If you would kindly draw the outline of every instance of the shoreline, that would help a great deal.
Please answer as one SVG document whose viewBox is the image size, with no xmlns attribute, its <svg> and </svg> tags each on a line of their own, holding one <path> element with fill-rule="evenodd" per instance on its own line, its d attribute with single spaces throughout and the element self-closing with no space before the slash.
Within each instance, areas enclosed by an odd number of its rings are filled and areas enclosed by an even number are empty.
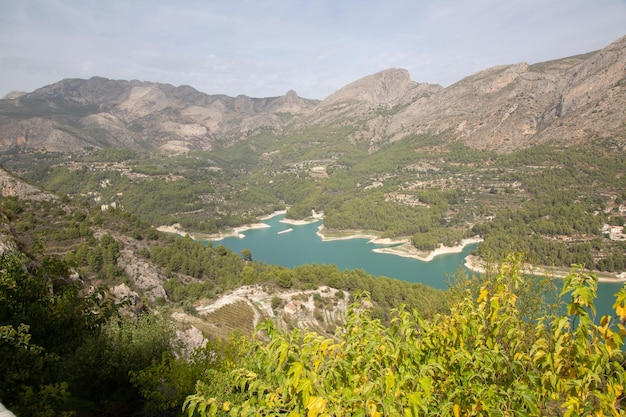
<svg viewBox="0 0 626 417">
<path fill-rule="evenodd" d="M 182 229 L 181 225 L 178 223 L 176 223 L 168 226 L 164 225 L 154 228 L 158 231 L 166 233 L 175 234 L 183 237 L 189 235 L 193 240 L 197 239 L 192 235 Z"/>
<path fill-rule="evenodd" d="M 286 210 L 280 210 L 261 217 L 260 216 L 259 220 L 267 220 L 279 215 L 284 214 L 286 214 Z"/>
<path fill-rule="evenodd" d="M 555 267 L 535 266 L 527 265 L 522 271 L 522 273 L 526 274 L 542 276 L 550 276 L 548 277 L 563 279 L 570 273 L 570 271 Z M 469 255 L 465 257 L 464 266 L 471 271 L 476 273 L 483 274 L 486 272 L 485 262 L 479 257 L 475 255 Z M 602 272 L 602 274 L 609 274 L 615 276 L 598 276 L 599 271 L 590 271 L 598 277 L 598 282 L 619 284 L 626 283 L 626 272 L 616 273 L 610 273 Z"/>
<path fill-rule="evenodd" d="M 236 237 L 243 238 L 246 236 L 241 233 L 250 230 L 272 227 L 270 225 L 260 222 L 256 222 L 240 226 L 213 234 L 200 234 L 192 235 L 184 230 L 178 222 L 170 226 L 164 225 L 156 227 L 156 230 L 166 233 L 176 234 L 183 237 L 188 235 L 194 240 L 198 240 L 219 241 L 231 237 Z M 282 219 L 280 222 L 293 225 L 303 225 L 316 222 L 323 218 L 323 213 L 313 213 L 311 220 L 300 220 Z M 280 210 L 258 218 L 261 221 L 270 219 L 277 216 L 286 214 L 286 210 Z"/>
<path fill-rule="evenodd" d="M 400 238 L 396 239 L 386 238 L 382 238 L 374 234 L 362 232 L 355 232 L 343 236 L 328 236 L 323 233 L 324 226 L 320 225 L 316 234 L 321 237 L 323 241 L 345 240 L 352 239 L 370 239 L 369 243 L 384 245 L 395 245 L 387 248 L 376 248 L 371 250 L 374 252 L 412 258 L 425 262 L 431 261 L 437 256 L 445 254 L 460 253 L 467 245 L 481 242 L 483 238 L 477 237 L 467 238 L 462 240 L 460 244 L 450 247 L 441 245 L 433 251 L 421 251 L 412 246 L 409 238 Z"/>
<path fill-rule="evenodd" d="M 188 235 L 194 240 L 198 240 L 219 241 L 231 237 L 236 237 L 243 238 L 246 236 L 241 233 L 250 230 L 272 227 L 270 225 L 260 222 L 256 222 L 240 226 L 213 234 L 202 234 L 192 235 L 184 230 L 179 223 L 176 223 L 168 226 L 164 225 L 156 227 L 156 230 L 167 233 L 176 234 L 183 237 Z M 299 220 L 283 219 L 279 222 L 294 225 L 304 225 L 316 222 L 323 218 L 323 213 L 317 213 L 313 212 L 311 220 Z M 258 218 L 259 221 L 268 220 L 277 216 L 286 214 L 286 210 L 280 210 Z"/>
<path fill-rule="evenodd" d="M 483 240 L 477 236 L 472 238 L 467 238 L 462 240 L 460 244 L 453 246 L 445 246 L 442 244 L 434 250 L 429 252 L 425 251 L 421 251 L 412 246 L 408 239 L 401 245 L 388 248 L 379 248 L 373 249 L 373 252 L 389 254 L 412 258 L 425 262 L 432 261 L 436 256 L 447 254 L 461 253 L 466 246 L 472 244 L 481 242 Z"/>
<path fill-rule="evenodd" d="M 176 234 L 183 237 L 189 235 L 194 240 L 200 240 L 219 241 L 229 237 L 236 237 L 243 238 L 246 236 L 241 233 L 248 230 L 272 227 L 264 223 L 254 223 L 236 227 L 229 231 L 225 232 L 220 232 L 216 234 L 204 234 L 192 235 L 182 229 L 181 225 L 177 223 L 169 226 L 160 226 L 156 228 L 156 230 L 167 233 Z"/>
<path fill-rule="evenodd" d="M 313 210 L 312 209 L 312 214 L 309 218 L 301 220 L 288 219 L 284 218 L 279 221 L 283 223 L 296 226 L 305 225 L 312 223 L 318 222 L 319 220 L 323 219 L 324 214 L 323 212 L 317 213 Z M 286 210 L 281 212 L 281 214 L 285 214 Z"/>
<path fill-rule="evenodd" d="M 383 239 L 378 236 L 374 234 L 370 234 L 362 232 L 351 231 L 345 231 L 346 235 L 334 236 L 328 236 L 323 233 L 325 229 L 323 224 L 318 227 L 316 234 L 318 236 L 324 241 L 348 240 L 351 239 L 370 239 L 370 242 L 375 243 L 386 244 L 403 243 L 404 239 L 400 239 L 393 241 L 387 238 Z"/>
<path fill-rule="evenodd" d="M 297 226 L 306 225 L 312 223 L 318 222 L 320 219 L 313 218 L 313 219 L 298 220 L 286 219 L 282 219 L 278 222 L 282 223 Z"/>
</svg>

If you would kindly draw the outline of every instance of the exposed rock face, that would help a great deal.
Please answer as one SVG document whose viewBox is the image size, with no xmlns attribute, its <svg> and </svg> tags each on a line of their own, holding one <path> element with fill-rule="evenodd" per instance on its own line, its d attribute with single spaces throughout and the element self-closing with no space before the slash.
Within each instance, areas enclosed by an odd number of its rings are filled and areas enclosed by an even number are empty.
<svg viewBox="0 0 626 417">
<path fill-rule="evenodd" d="M 421 84 L 411 81 L 408 71 L 404 69 L 389 69 L 366 77 L 349 84 L 326 98 L 319 108 L 330 107 L 349 102 L 360 102 L 372 106 L 384 106 L 388 107 L 405 102 L 413 98 L 415 90 L 419 88 Z M 441 86 L 430 86 L 435 91 L 439 91 Z"/>
<path fill-rule="evenodd" d="M 626 104 L 626 37 L 598 52 L 551 62 L 532 65 L 524 63 L 488 69 L 466 78 L 444 90 L 436 96 L 426 100 L 416 101 L 395 117 L 388 127 L 387 134 L 392 137 L 404 135 L 406 130 L 422 133 L 440 133 L 444 131 L 474 147 L 506 151 L 539 143 L 569 144 L 598 137 L 616 136 L 622 147 L 626 144 L 623 109 Z"/>
<path fill-rule="evenodd" d="M 13 91 L 8 93 L 2 98 L 5 99 L 14 99 L 26 94 L 27 94 L 27 92 L 19 91 Z"/>
<path fill-rule="evenodd" d="M 166 84 L 132 81 L 118 81 L 95 77 L 88 80 L 72 79 L 64 80 L 10 100 L 0 100 L 0 148 L 15 146 L 64 152 L 77 151 L 88 148 L 122 147 L 132 149 L 160 149 L 170 151 L 182 151 L 190 149 L 209 149 L 218 141 L 240 140 L 264 128 L 279 129 L 285 124 L 285 118 L 280 114 L 296 114 L 304 112 L 315 105 L 317 101 L 300 98 L 291 90 L 286 96 L 260 99 L 241 96 L 234 98 L 221 95 L 207 95 L 187 86 L 176 87 Z"/>
<path fill-rule="evenodd" d="M 0 256 L 13 252 L 17 250 L 17 245 L 8 227 L 2 226 L 0 228 Z"/>
<path fill-rule="evenodd" d="M 423 98 L 428 97 L 442 90 L 442 86 L 427 84 L 417 83 L 410 80 L 408 71 L 401 69 L 390 69 L 365 77 L 346 86 L 329 96 L 308 115 L 304 119 L 303 125 L 322 124 L 345 124 L 347 120 L 359 119 L 368 121 L 368 139 L 375 140 L 379 138 L 378 132 L 384 113 L 395 106 L 399 106 Z"/>
<path fill-rule="evenodd" d="M 59 200 L 56 195 L 46 192 L 36 187 L 26 183 L 22 180 L 13 176 L 0 167 L 0 195 L 3 197 L 16 197 L 20 199 L 34 201 L 53 201 L 58 202 Z M 2 215 L 5 218 L 0 218 L 0 256 L 18 250 L 18 246 L 13 235 L 9 221 Z M 62 205 L 63 210 L 68 209 Z"/>
<path fill-rule="evenodd" d="M 602 51 L 562 60 L 531 65 L 523 63 L 489 69 L 468 77 L 449 87 L 431 99 L 416 101 L 398 115 L 388 126 L 387 135 L 392 136 L 402 136 L 407 129 L 419 133 L 438 133 L 449 131 L 451 135 L 462 140 L 471 146 L 506 151 L 539 143 L 569 144 L 594 137 L 605 137 L 615 134 L 624 147 L 624 116 L 622 110 L 626 102 L 626 53 L 626 38 L 622 38 Z"/>
<path fill-rule="evenodd" d="M 118 260 L 118 266 L 123 269 L 133 284 L 146 298 L 152 302 L 158 299 L 168 300 L 168 298 L 162 284 L 166 279 L 164 272 L 158 267 L 142 258 L 129 249 L 125 249 L 120 252 Z"/>
<path fill-rule="evenodd" d="M 505 152 L 539 143 L 548 143 L 564 145 L 611 136 L 622 150 L 626 145 L 626 127 L 623 110 L 626 106 L 626 36 L 598 52 L 532 65 L 522 63 L 493 67 L 469 76 L 455 84 L 446 88 L 421 84 L 417 87 L 407 87 L 406 78 L 400 77 L 399 72 L 379 73 L 356 82 L 335 93 L 319 105 L 317 109 L 332 109 L 316 119 L 325 123 L 358 117 L 366 119 L 367 127 L 356 133 L 360 140 L 369 140 L 375 150 L 378 142 L 394 141 L 412 134 L 443 134 L 477 148 L 490 149 Z M 389 114 L 365 110 L 364 103 L 391 104 Z M 397 86 L 388 96 L 377 94 L 377 87 L 394 78 Z M 371 95 L 363 94 L 364 89 L 371 91 Z M 383 98 L 377 103 L 373 97 Z"/>
<path fill-rule="evenodd" d="M 190 326 L 183 329 L 177 329 L 176 332 L 177 339 L 181 342 L 182 346 L 182 350 L 179 355 L 186 359 L 189 359 L 195 350 L 199 348 L 203 348 L 207 343 L 208 341 L 199 329 L 193 326 Z"/>
<path fill-rule="evenodd" d="M 196 307 L 198 313 L 209 318 L 216 319 L 212 315 L 220 310 L 239 303 L 248 305 L 253 314 L 250 315 L 248 328 L 253 329 L 265 319 L 270 318 L 279 329 L 286 330 L 293 326 L 305 329 L 313 329 L 323 333 L 332 333 L 335 327 L 345 322 L 345 317 L 349 307 L 349 294 L 345 293 L 339 298 L 337 289 L 325 286 L 321 286 L 314 290 L 271 292 L 259 285 L 244 286 L 221 296 L 209 304 L 200 305 Z M 272 304 L 278 299 L 282 302 L 277 306 Z M 227 323 L 217 324 L 223 327 L 228 327 Z M 179 320 L 183 321 L 180 316 Z"/>
<path fill-rule="evenodd" d="M 26 183 L 23 181 L 11 175 L 3 169 L 0 168 L 0 184 L 1 190 L 0 190 L 2 197 L 17 197 L 21 199 L 37 201 L 58 201 L 58 197 L 55 195 L 44 191 L 39 188 Z"/>
<path fill-rule="evenodd" d="M 13 413 L 9 410 L 1 403 L 0 404 L 0 417 L 15 417 L 15 414 Z"/>
<path fill-rule="evenodd" d="M 626 147 L 626 127 L 623 110 L 626 106 L 626 36 L 599 51 L 534 65 L 523 63 L 493 67 L 469 76 L 449 87 L 412 82 L 406 69 L 389 69 L 363 78 L 347 85 L 320 102 L 301 98 L 292 90 L 282 97 L 260 98 L 207 95 L 188 86 L 174 87 L 170 85 L 136 81 L 116 81 L 95 77 L 89 80 L 64 80 L 16 98 L 0 100 L 0 149 L 15 146 L 67 152 L 90 148 L 121 147 L 179 152 L 191 149 L 211 149 L 217 142 L 227 146 L 268 129 L 279 132 L 289 125 L 299 129 L 322 125 L 353 126 L 350 141 L 369 143 L 372 152 L 385 142 L 398 140 L 412 134 L 443 134 L 472 146 L 504 152 L 538 143 L 568 144 L 611 137 L 618 148 Z"/>
</svg>

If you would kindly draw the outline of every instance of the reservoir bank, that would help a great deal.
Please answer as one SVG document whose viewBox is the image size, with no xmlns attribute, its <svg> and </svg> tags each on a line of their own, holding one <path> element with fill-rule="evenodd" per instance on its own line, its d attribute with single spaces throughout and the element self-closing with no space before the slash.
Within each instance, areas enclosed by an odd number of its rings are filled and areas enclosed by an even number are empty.
<svg viewBox="0 0 626 417">
<path fill-rule="evenodd" d="M 377 243 L 370 237 L 363 237 L 325 241 L 317 232 L 323 223 L 322 219 L 302 224 L 291 222 L 283 222 L 284 212 L 264 219 L 251 228 L 238 230 L 231 236 L 210 240 L 213 246 L 223 245 L 238 254 L 244 249 L 250 250 L 254 260 L 291 268 L 305 264 L 336 265 L 340 270 L 351 269 L 360 269 L 371 275 L 400 279 L 410 282 L 422 283 L 438 289 L 446 289 L 454 276 L 459 270 L 468 271 L 464 265 L 466 257 L 477 247 L 478 243 L 472 243 L 464 246 L 461 252 L 440 254 L 427 261 L 385 253 L 384 249 L 394 245 Z M 615 300 L 613 294 L 620 289 L 623 283 L 600 282 L 598 286 L 597 310 L 598 316 L 613 314 L 612 305 Z M 557 286 L 562 286 L 560 281 Z M 384 251 L 373 251 L 377 249 Z"/>
</svg>

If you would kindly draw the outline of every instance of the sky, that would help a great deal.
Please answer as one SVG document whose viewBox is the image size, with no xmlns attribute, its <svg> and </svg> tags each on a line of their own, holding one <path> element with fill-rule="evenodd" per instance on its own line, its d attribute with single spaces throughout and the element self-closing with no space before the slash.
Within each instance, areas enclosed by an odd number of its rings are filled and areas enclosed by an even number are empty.
<svg viewBox="0 0 626 417">
<path fill-rule="evenodd" d="M 293 88 L 301 97 L 322 99 L 349 83 L 387 68 L 406 68 L 414 81 L 448 86 L 465 77 L 493 66 L 526 62 L 530 64 L 598 50 L 626 34 L 626 0 L 242 0 L 0 0 L 0 97 L 11 91 L 31 91 L 66 78 L 87 78 L 98 76 L 114 79 L 149 81 L 191 86 L 207 94 L 246 95 L 253 97 L 281 96 Z"/>
</svg>

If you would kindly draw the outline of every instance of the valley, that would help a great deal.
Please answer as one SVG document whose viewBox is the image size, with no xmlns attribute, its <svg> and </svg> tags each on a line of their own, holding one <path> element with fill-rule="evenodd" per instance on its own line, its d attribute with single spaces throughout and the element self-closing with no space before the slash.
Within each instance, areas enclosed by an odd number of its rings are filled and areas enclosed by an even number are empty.
<svg viewBox="0 0 626 417">
<path fill-rule="evenodd" d="M 293 90 L 280 97 L 258 98 L 204 94 L 191 87 L 136 81 L 66 79 L 31 92 L 0 99 L 0 283 L 2 352 L 13 359 L 0 363 L 7 382 L 0 386 L 0 399 L 13 398 L 23 414 L 55 415 L 80 410 L 81 415 L 153 415 L 164 410 L 177 416 L 183 407 L 202 407 L 202 415 L 254 410 L 289 400 L 284 392 L 308 393 L 300 407 L 317 416 L 327 404 L 313 395 L 313 380 L 337 380 L 345 390 L 331 394 L 355 403 L 377 390 L 387 405 L 400 401 L 407 415 L 418 415 L 418 410 L 457 416 L 448 392 L 464 389 L 456 372 L 475 367 L 478 377 L 467 380 L 479 395 L 497 387 L 520 407 L 547 413 L 582 396 L 560 380 L 584 388 L 584 393 L 607 409 L 623 403 L 623 346 L 626 294 L 619 286 L 626 271 L 626 118 L 626 37 L 596 52 L 543 63 L 503 65 L 478 72 L 446 88 L 412 81 L 406 70 L 392 68 L 357 80 L 320 101 L 301 98 Z M 365 235 L 405 244 L 405 253 L 427 254 L 443 246 L 454 247 L 473 238 L 479 243 L 471 255 L 486 269 L 479 275 L 460 270 L 442 287 L 373 275 L 361 269 L 313 262 L 287 266 L 259 261 L 247 247 L 235 252 L 211 237 L 227 235 L 279 211 L 294 225 L 283 230 L 285 238 L 298 234 L 298 225 L 323 212 L 324 236 Z M 534 276 L 530 266 L 566 274 L 562 280 Z M 596 317 L 595 300 L 615 300 L 597 311 L 611 311 L 605 318 Z M 614 281 L 598 289 L 598 276 Z"/>
<path fill-rule="evenodd" d="M 278 210 L 287 210 L 287 218 L 306 219 L 313 212 L 323 212 L 326 233 L 350 230 L 387 238 L 407 240 L 418 251 L 432 251 L 440 245 L 455 246 L 465 239 L 479 235 L 483 241 L 479 246 L 480 256 L 493 260 L 515 251 L 525 253 L 533 264 L 567 267 L 576 262 L 600 271 L 618 273 L 624 270 L 624 239 L 604 231 L 623 226 L 625 215 L 624 179 L 619 173 L 626 170 L 623 159 L 600 145 L 563 148 L 540 146 L 503 155 L 488 151 L 474 150 L 458 144 L 442 142 L 434 149 L 432 142 L 438 138 L 407 138 L 385 146 L 376 153 L 352 160 L 338 158 L 324 166 L 324 176 L 320 177 L 320 159 L 308 165 L 301 162 L 264 161 L 263 156 L 247 155 L 246 169 L 232 169 L 242 161 L 221 162 L 219 154 L 195 152 L 173 156 L 154 154 L 126 153 L 122 161 L 110 150 L 74 154 L 69 161 L 65 156 L 21 154 L 6 155 L 1 163 L 31 181 L 59 194 L 101 210 L 120 207 L 156 227 L 180 226 L 182 234 L 188 233 L 197 238 L 207 238 L 231 228 L 257 222 L 258 218 Z M 248 146 L 266 143 L 260 138 L 253 138 Z M 239 151 L 231 148 L 231 159 Z"/>
<path fill-rule="evenodd" d="M 469 76 L 448 88 L 411 81 L 406 70 L 389 69 L 351 83 L 320 102 L 301 98 L 292 90 L 284 96 L 263 99 L 206 95 L 188 87 L 102 79 L 66 80 L 11 99 L 0 100 L 0 162 L 7 169 L 47 189 L 93 206 L 124 208 L 155 227 L 178 224 L 190 234 L 208 235 L 256 221 L 258 217 L 286 208 L 288 218 L 304 219 L 313 211 L 324 212 L 326 230 L 371 231 L 383 238 L 407 238 L 417 250 L 430 251 L 442 244 L 452 247 L 465 238 L 481 235 L 480 256 L 500 260 L 508 251 L 524 252 L 533 264 L 568 267 L 574 262 L 602 272 L 624 271 L 623 241 L 601 231 L 623 227 L 625 125 L 623 114 L 625 37 L 599 51 L 538 64 L 517 64 L 491 68 Z"/>
</svg>

